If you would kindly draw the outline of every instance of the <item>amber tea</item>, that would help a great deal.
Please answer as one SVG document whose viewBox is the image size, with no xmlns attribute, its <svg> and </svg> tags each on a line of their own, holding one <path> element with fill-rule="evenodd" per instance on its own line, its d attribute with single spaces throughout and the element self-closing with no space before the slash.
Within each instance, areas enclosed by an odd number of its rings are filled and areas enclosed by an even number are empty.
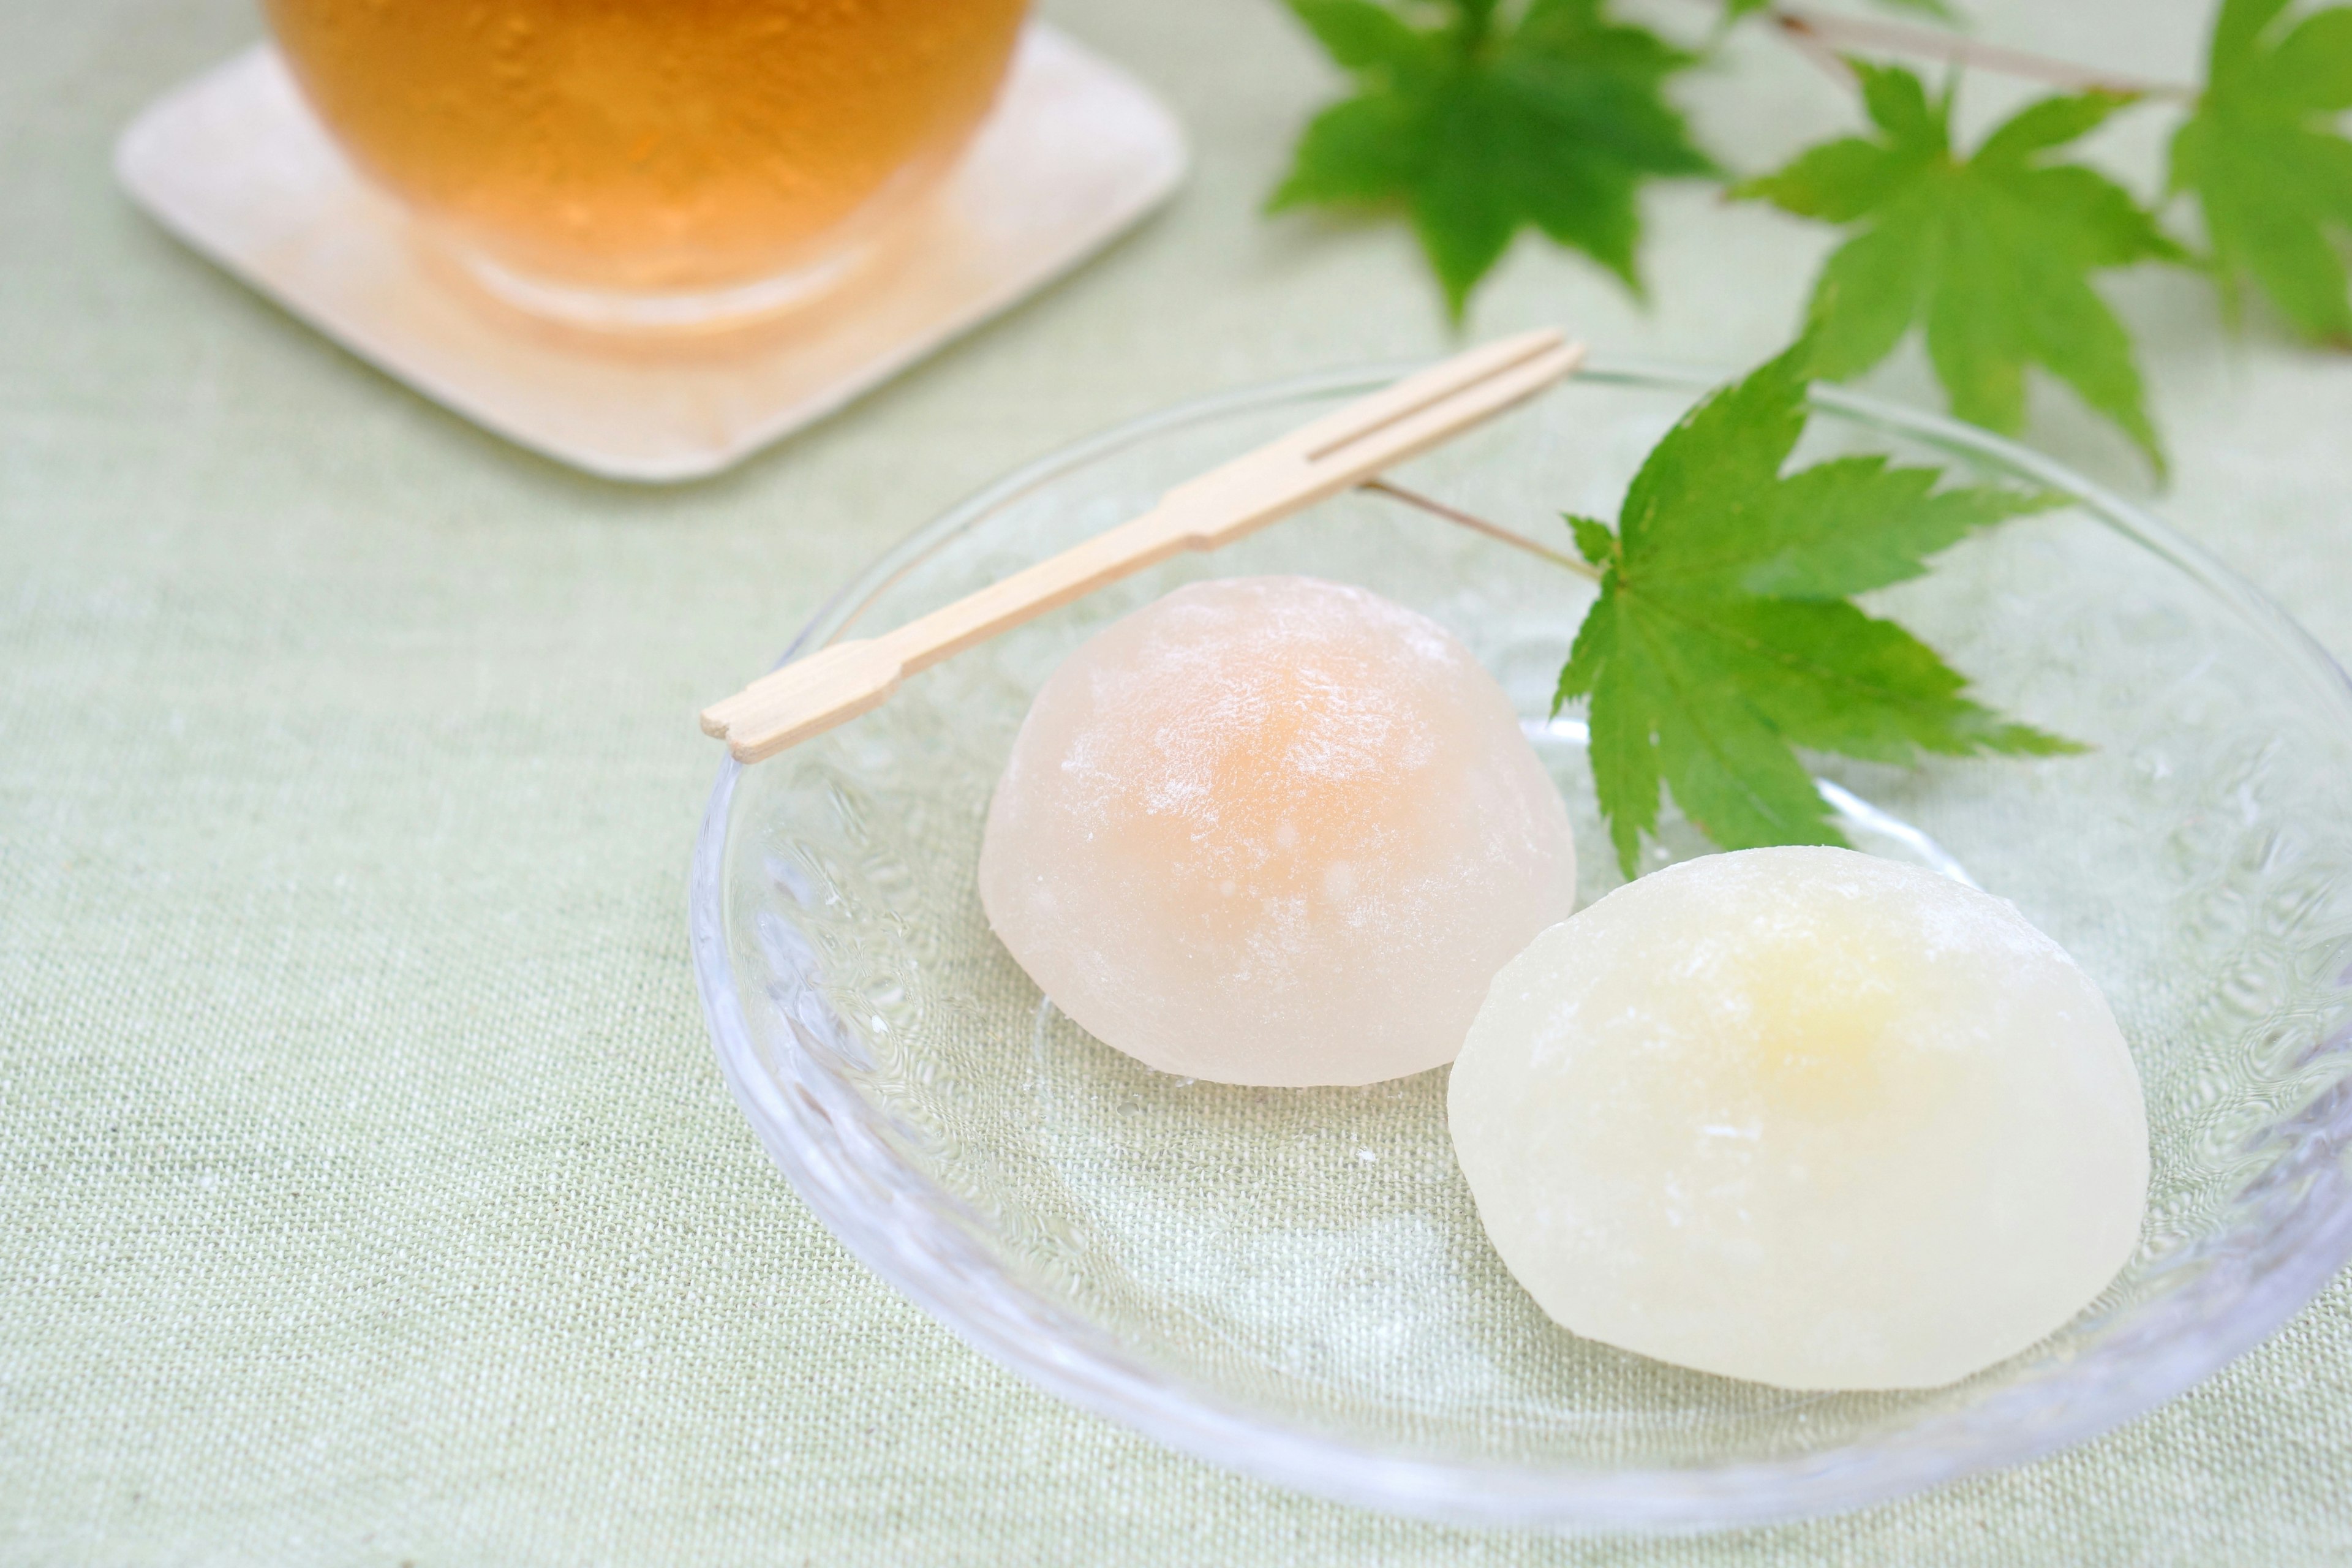
<svg viewBox="0 0 2352 1568">
<path fill-rule="evenodd" d="M 812 268 L 852 245 L 858 231 L 947 168 L 989 110 L 1015 42 L 1026 0 L 265 0 L 270 21 L 296 78 L 320 116 L 364 170 L 457 242 L 514 274 L 569 289 L 682 293 L 733 288 Z"/>
</svg>

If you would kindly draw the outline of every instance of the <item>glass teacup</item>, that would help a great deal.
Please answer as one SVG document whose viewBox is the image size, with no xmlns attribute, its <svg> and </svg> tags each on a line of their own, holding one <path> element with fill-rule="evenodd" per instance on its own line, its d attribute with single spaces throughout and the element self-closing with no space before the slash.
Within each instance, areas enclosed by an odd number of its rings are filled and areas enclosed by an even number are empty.
<svg viewBox="0 0 2352 1568">
<path fill-rule="evenodd" d="M 263 0 L 284 56 L 313 109 L 355 163 L 409 207 L 483 286 L 516 306 L 578 324 L 615 329 L 704 326 L 762 314 L 818 293 L 849 270 L 878 227 L 949 169 L 990 110 L 1013 50 L 1027 0 Z"/>
</svg>

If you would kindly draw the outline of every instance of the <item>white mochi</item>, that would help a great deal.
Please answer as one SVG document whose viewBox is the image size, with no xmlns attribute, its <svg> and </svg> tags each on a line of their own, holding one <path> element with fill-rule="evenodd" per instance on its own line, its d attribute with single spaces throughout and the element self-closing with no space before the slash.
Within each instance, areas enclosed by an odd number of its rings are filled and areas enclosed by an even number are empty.
<svg viewBox="0 0 2352 1568">
<path fill-rule="evenodd" d="M 1061 1009 L 1100 1039 L 1162 1071 L 1228 1082 L 1283 1086 L 1359 1084 L 1419 1072 L 1453 1059 L 1497 968 L 1573 907 L 1575 852 L 1564 807 L 1499 687 L 1456 638 L 1430 619 L 1363 589 L 1297 576 L 1204 582 L 1174 592 L 1088 640 L 1045 683 L 1022 727 L 989 810 L 978 876 L 986 916 L 1013 955 Z"/>
<path fill-rule="evenodd" d="M 1455 1150 L 1488 1234 L 1506 1265 L 1551 1318 L 1577 1334 L 1707 1372 L 1801 1390 L 1940 1386 L 2007 1358 L 2058 1330 L 2105 1288 L 2136 1249 L 2148 1181 L 2148 1136 L 2138 1076 L 2102 994 L 2072 959 L 2005 901 L 1915 867 L 1834 848 L 1789 847 L 1709 856 L 1644 877 L 1544 932 L 1497 974 L 1452 1074 L 1448 1103 Z"/>
</svg>

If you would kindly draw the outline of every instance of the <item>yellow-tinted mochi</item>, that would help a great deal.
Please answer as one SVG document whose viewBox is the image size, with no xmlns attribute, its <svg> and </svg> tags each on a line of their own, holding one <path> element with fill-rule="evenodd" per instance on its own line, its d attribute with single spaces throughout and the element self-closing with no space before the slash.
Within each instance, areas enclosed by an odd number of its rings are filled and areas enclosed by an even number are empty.
<svg viewBox="0 0 2352 1568">
<path fill-rule="evenodd" d="M 1577 1333 L 1702 1370 L 1803 1390 L 1939 1386 L 2020 1352 L 2063 1325 L 2106 1286 L 2136 1247 L 2148 1183 L 2148 1140 L 2140 1085 L 2124 1041 L 2098 989 L 2067 954 L 2004 901 L 1925 869 L 1840 849 L 1790 847 L 1709 856 L 1642 878 L 1542 934 L 1496 975 L 1448 1086 L 1451 1131 L 1482 1221 L 1506 1265 L 1553 1319 Z"/>
</svg>

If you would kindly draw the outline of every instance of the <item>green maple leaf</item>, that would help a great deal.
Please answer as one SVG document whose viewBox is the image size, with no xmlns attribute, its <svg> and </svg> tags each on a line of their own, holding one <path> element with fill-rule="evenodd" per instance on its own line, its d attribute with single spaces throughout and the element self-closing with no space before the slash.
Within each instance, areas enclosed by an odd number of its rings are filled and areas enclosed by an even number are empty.
<svg viewBox="0 0 2352 1568">
<path fill-rule="evenodd" d="M 1897 624 L 1865 614 L 1848 596 L 1922 574 L 1927 558 L 1979 528 L 2057 503 L 2055 495 L 1990 487 L 1938 488 L 1941 472 L 1867 456 L 1839 458 L 1781 475 L 1805 424 L 1808 345 L 1802 344 L 1698 404 L 1651 453 L 1626 493 L 1615 531 L 1592 519 L 1570 519 L 1580 553 L 1602 571 L 1601 592 L 1562 669 L 1554 707 L 1589 696 L 1590 753 L 1601 805 L 1625 875 L 1633 875 L 1641 836 L 1655 828 L 1664 783 L 1685 815 L 1724 848 L 1843 842 L 1794 745 L 1898 764 L 1925 754 L 2053 754 L 2079 749 L 2074 743 L 2003 718 L 1964 696 L 1966 679 Z"/>
<path fill-rule="evenodd" d="M 2171 150 L 2170 186 L 2194 193 L 2200 205 L 2225 302 L 2235 315 L 2241 278 L 2250 276 L 2291 322 L 2307 335 L 2352 346 L 2352 306 L 2340 242 L 2352 233 L 2352 143 L 2334 130 L 2342 113 L 2352 107 L 2352 8 L 2326 8 L 2287 26 L 2280 21 L 2291 0 L 2223 0 L 2212 35 L 2207 86 L 2190 119 L 2176 132 Z"/>
<path fill-rule="evenodd" d="M 2089 283 L 2090 273 L 2146 259 L 2187 260 L 2128 193 L 2087 167 L 2046 162 L 2046 154 L 2088 132 L 2134 99 L 2102 91 L 2039 100 L 2006 121 L 1964 160 L 1951 147 L 1951 94 L 1932 100 L 1916 74 L 1853 60 L 1876 137 L 1840 139 L 1808 150 L 1778 172 L 1738 186 L 1734 194 L 1762 198 L 1799 215 L 1862 228 L 1826 262 L 1810 303 L 1808 334 L 1817 348 L 1816 374 L 1850 378 L 1885 358 L 1915 324 L 1924 327 L 1928 354 L 1958 415 L 1993 429 L 2015 434 L 2024 425 L 2026 369 L 2040 364 L 2122 428 L 2161 470 L 2163 459 L 2126 332 Z"/>
<path fill-rule="evenodd" d="M 1644 29 L 1608 22 L 1601 0 L 1531 0 L 1514 25 L 1499 24 L 1491 0 L 1447 0 L 1433 25 L 1419 26 L 1376 0 L 1288 0 L 1291 7 L 1339 64 L 1356 77 L 1357 94 L 1318 112 L 1300 138 L 1290 173 L 1270 199 L 1270 210 L 1307 205 L 1403 205 L 1458 321 L 1471 292 L 1527 225 L 1593 258 L 1639 292 L 1637 187 L 1649 176 L 1710 174 L 1714 165 L 1691 144 L 1682 117 L 1660 95 L 1661 83 L 1693 59 Z"/>
</svg>

